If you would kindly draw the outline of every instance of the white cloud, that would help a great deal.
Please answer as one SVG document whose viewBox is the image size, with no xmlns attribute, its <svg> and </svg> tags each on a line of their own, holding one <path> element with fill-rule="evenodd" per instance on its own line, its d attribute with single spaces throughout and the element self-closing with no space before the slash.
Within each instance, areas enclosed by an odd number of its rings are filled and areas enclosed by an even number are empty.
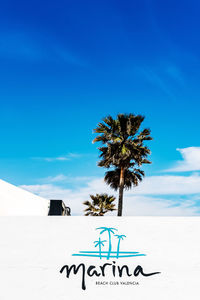
<svg viewBox="0 0 200 300">
<path fill-rule="evenodd" d="M 44 158 L 44 160 L 49 162 L 56 161 L 64 161 L 69 160 L 71 159 L 67 156 L 62 156 L 58 157 L 50 157 Z"/>
<path fill-rule="evenodd" d="M 189 176 L 174 176 L 170 175 L 156 176 L 152 176 L 146 177 L 143 181 L 139 186 L 135 188 L 135 194 L 154 195 L 189 195 L 193 194 L 200 193 L 200 177 L 197 173 Z"/>
<path fill-rule="evenodd" d="M 179 151 L 181 153 L 183 160 L 179 161 L 176 162 L 175 166 L 167 170 L 167 171 L 174 172 L 181 172 L 192 171 L 196 171 L 200 170 L 200 147 L 189 147 L 187 148 L 177 149 L 177 151 Z"/>
<path fill-rule="evenodd" d="M 66 181 L 68 178 L 68 177 L 62 174 L 58 174 L 60 175 L 53 176 L 49 176 L 45 178 L 42 178 L 41 181 L 43 182 L 47 182 L 51 183 L 58 182 Z"/>
<path fill-rule="evenodd" d="M 180 203 L 175 198 L 172 200 L 167 200 L 161 197 L 157 198 L 146 196 L 136 196 L 130 195 L 132 196 L 125 197 L 124 210 L 124 215 L 128 215 L 129 216 L 133 215 L 138 216 L 194 216 L 199 215 L 198 212 L 197 208 L 195 207 L 196 201 L 194 200 L 185 200 L 184 202 Z"/>
<path fill-rule="evenodd" d="M 91 176 L 67 176 L 63 174 L 59 174 L 55 176 L 50 176 L 43 178 L 39 179 L 38 181 L 41 183 L 49 184 L 52 183 L 73 183 L 75 184 L 80 183 L 84 183 L 89 181 L 95 178 Z"/>
<path fill-rule="evenodd" d="M 200 196 L 195 194 L 200 194 L 200 175 L 192 175 L 190 176 L 156 176 L 146 177 L 140 186 L 129 191 L 125 191 L 124 198 L 124 215 L 166 215 L 170 216 L 174 215 L 181 216 L 198 215 L 200 200 Z M 116 196 L 118 195 L 105 184 L 102 178 L 97 178 L 95 179 L 90 179 L 84 187 L 78 187 L 74 189 L 67 189 L 54 184 L 28 185 L 21 186 L 21 187 L 41 196 L 48 199 L 63 199 L 67 205 L 71 207 L 73 215 L 83 215 L 83 207 L 82 202 L 89 199 L 89 195 L 92 194 L 105 192 Z M 168 195 L 168 199 L 165 199 L 165 195 Z M 181 199 L 180 195 L 184 196 L 184 199 Z"/>
<path fill-rule="evenodd" d="M 80 156 L 80 154 L 73 153 L 69 153 L 67 154 L 55 157 L 33 157 L 33 159 L 47 161 L 47 162 L 62 161 L 68 161 L 74 158 L 79 158 Z"/>
</svg>

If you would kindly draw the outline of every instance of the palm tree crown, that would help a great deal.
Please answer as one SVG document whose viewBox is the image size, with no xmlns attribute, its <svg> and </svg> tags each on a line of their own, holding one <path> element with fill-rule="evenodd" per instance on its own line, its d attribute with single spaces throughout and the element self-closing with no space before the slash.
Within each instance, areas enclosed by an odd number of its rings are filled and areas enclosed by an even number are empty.
<svg viewBox="0 0 200 300">
<path fill-rule="evenodd" d="M 141 170 L 136 168 L 131 169 L 133 170 L 125 169 L 124 174 L 124 189 L 129 190 L 127 189 L 131 189 L 133 186 L 137 186 L 142 179 L 142 178 L 144 175 L 144 171 Z M 104 178 L 105 182 L 113 189 L 117 191 L 119 188 L 120 177 L 121 169 L 119 168 L 115 168 L 115 169 L 111 171 L 107 171 Z"/>
<path fill-rule="evenodd" d="M 150 129 L 144 129 L 139 133 L 140 127 L 144 119 L 144 116 L 131 114 L 118 114 L 116 119 L 113 119 L 110 115 L 103 119 L 103 122 L 99 123 L 94 132 L 100 134 L 92 142 L 100 142 L 104 145 L 98 148 L 100 151 L 100 159 L 98 166 L 108 168 L 115 167 L 114 173 L 107 172 L 105 180 L 114 189 L 119 189 L 118 216 L 122 216 L 123 192 L 124 188 L 130 188 L 137 185 L 144 175 L 143 171 L 134 167 L 139 166 L 145 163 L 150 163 L 147 157 L 150 153 L 149 148 L 144 143 L 145 141 L 152 140 L 150 133 Z M 110 179 L 112 174 L 116 179 Z M 119 179 L 117 188 L 117 178 Z"/>
<path fill-rule="evenodd" d="M 115 235 L 118 239 L 122 239 L 122 240 L 127 236 L 125 235 Z"/>
<path fill-rule="evenodd" d="M 101 234 L 105 233 L 103 232 L 108 232 L 114 234 L 115 232 L 116 230 L 117 232 L 117 229 L 110 227 L 98 227 L 100 228 L 96 228 L 96 230 L 101 230 L 100 233 Z"/>
<path fill-rule="evenodd" d="M 99 240 L 98 241 L 94 241 L 95 247 L 100 246 L 98 245 L 104 246 L 104 243 L 107 241 L 105 240 L 102 241 L 99 237 Z"/>
<path fill-rule="evenodd" d="M 115 205 L 113 202 L 115 201 L 115 197 L 114 196 L 110 196 L 104 193 L 104 194 L 89 195 L 92 200 L 90 203 L 90 201 L 86 201 L 82 203 L 85 205 L 87 205 L 87 208 L 83 211 L 85 211 L 85 216 L 102 216 L 106 213 L 110 211 L 114 211 L 115 209 Z"/>
</svg>

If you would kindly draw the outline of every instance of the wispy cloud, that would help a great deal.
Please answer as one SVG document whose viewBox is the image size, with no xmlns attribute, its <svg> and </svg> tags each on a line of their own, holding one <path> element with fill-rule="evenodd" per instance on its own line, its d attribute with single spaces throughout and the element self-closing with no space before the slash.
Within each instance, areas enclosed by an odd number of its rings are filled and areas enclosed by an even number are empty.
<svg viewBox="0 0 200 300">
<path fill-rule="evenodd" d="M 175 65 L 170 63 L 166 65 L 165 70 L 166 73 L 169 77 L 170 78 L 174 80 L 174 81 L 179 83 L 182 84 L 184 83 L 184 80 L 183 75 L 179 68 Z"/>
<path fill-rule="evenodd" d="M 136 68 L 136 72 L 143 78 L 143 80 L 150 82 L 153 86 L 158 88 L 162 91 L 173 100 L 176 98 L 175 91 L 179 86 L 184 84 L 185 83 L 183 74 L 179 67 L 174 63 L 170 61 L 166 61 L 158 60 L 160 61 L 156 61 L 154 66 L 143 66 Z"/>
<path fill-rule="evenodd" d="M 166 170 L 166 171 L 171 172 L 180 172 L 195 171 L 199 171 L 200 169 L 200 147 L 188 147 L 186 148 L 177 148 L 177 151 L 179 151 L 182 157 L 182 160 L 176 162 L 174 166 L 173 167 Z"/>
<path fill-rule="evenodd" d="M 51 183 L 60 182 L 65 182 L 68 178 L 68 177 L 62 174 L 58 174 L 60 175 L 53 176 L 49 176 L 45 178 L 43 178 L 39 181 Z"/>
<path fill-rule="evenodd" d="M 11 31 L 7 31 L 9 32 L 1 33 L 0 37 L 1 41 L 0 46 L 0 56 L 10 58 L 28 60 L 26 59 L 33 60 L 39 60 L 44 58 L 45 57 L 44 48 L 42 52 L 42 50 L 40 46 L 33 40 L 30 39 L 30 37 L 22 32 Z"/>
<path fill-rule="evenodd" d="M 91 176 L 67 176 L 63 174 L 59 174 L 55 176 L 50 176 L 43 178 L 39 179 L 39 182 L 42 183 L 48 184 L 51 183 L 71 183 L 75 184 L 80 183 L 85 183 L 95 178 Z"/>
<path fill-rule="evenodd" d="M 74 65 L 77 65 L 81 67 L 86 67 L 88 66 L 88 62 L 87 62 L 79 57 L 79 56 L 72 53 L 68 50 L 63 47 L 59 46 L 58 48 L 58 46 L 52 49 L 55 51 L 53 51 L 58 58 L 60 60 L 66 63 L 70 63 L 69 62 Z"/>
<path fill-rule="evenodd" d="M 153 69 L 154 68 L 144 67 L 140 67 L 142 68 L 137 68 L 137 70 L 142 77 L 146 80 L 153 84 L 153 85 L 157 87 L 161 90 L 167 95 L 171 98 L 175 99 L 175 96 L 167 82 L 164 78 L 160 73 L 160 72 Z"/>
<path fill-rule="evenodd" d="M 71 160 L 75 158 L 78 158 L 82 155 L 75 153 L 69 153 L 67 154 L 55 157 L 33 157 L 32 159 L 36 160 L 40 160 L 49 162 L 62 161 L 60 162 L 64 161 L 68 161 Z"/>
<path fill-rule="evenodd" d="M 31 61 L 43 61 L 60 62 L 75 65 L 82 67 L 87 67 L 88 63 L 71 50 L 61 43 L 57 41 L 53 40 L 49 37 L 49 40 L 46 35 L 44 39 L 41 33 L 33 34 L 28 33 L 25 31 L 8 30 L 10 31 L 0 32 L 0 39 L 1 40 L 0 47 L 0 57 L 12 59 Z"/>
</svg>

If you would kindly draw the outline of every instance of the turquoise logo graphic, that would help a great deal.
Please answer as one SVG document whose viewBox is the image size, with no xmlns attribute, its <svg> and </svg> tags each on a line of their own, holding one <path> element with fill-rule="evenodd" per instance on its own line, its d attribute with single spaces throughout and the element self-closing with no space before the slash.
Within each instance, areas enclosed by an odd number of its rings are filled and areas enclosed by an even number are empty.
<svg viewBox="0 0 200 300">
<path fill-rule="evenodd" d="M 93 242 L 96 251 L 79 251 L 79 253 L 73 254 L 71 255 L 73 256 L 90 257 L 99 257 L 100 259 L 105 258 L 108 260 L 111 258 L 115 258 L 117 259 L 127 257 L 147 256 L 145 255 L 147 254 L 141 254 L 140 252 L 124 251 L 120 251 L 121 242 L 126 238 L 126 235 L 122 234 L 117 234 L 118 230 L 116 228 L 108 227 L 100 227 L 95 229 L 99 232 L 99 236 L 97 240 Z M 113 244 L 115 244 L 115 248 L 114 250 Z M 108 239 L 103 239 L 106 238 Z"/>
</svg>

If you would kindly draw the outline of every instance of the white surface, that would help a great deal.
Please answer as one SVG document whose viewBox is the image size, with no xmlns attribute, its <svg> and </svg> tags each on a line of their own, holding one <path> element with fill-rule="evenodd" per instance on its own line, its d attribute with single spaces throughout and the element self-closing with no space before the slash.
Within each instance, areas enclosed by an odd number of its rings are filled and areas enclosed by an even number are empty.
<svg viewBox="0 0 200 300">
<path fill-rule="evenodd" d="M 46 216 L 48 215 L 49 205 L 49 201 L 46 199 L 33 194 L 6 182 L 0 179 L 0 216 L 24 216 L 28 215 L 33 216 Z"/>
<path fill-rule="evenodd" d="M 144 300 L 148 299 L 161 300 L 200 300 L 200 217 L 124 217 L 120 218 L 114 217 L 37 217 L 7 218 L 0 218 L 0 280 L 1 284 L 0 295 L 0 300 L 11 300 L 15 299 L 26 300 L 68 300 L 92 300 L 109 299 Z M 92 265 L 98 266 L 109 261 L 96 258 L 87 258 L 73 257 L 71 253 L 76 253 L 82 250 L 94 250 L 93 241 L 97 239 L 97 231 L 94 229 L 101 226 L 114 227 L 127 236 L 121 245 L 121 251 L 139 251 L 148 255 L 144 257 L 128 258 L 122 258 L 115 262 L 119 265 L 125 264 L 135 267 L 139 264 L 148 272 L 160 271 L 160 274 L 147 278 L 140 276 L 136 278 L 123 278 L 123 281 L 131 281 L 135 280 L 139 282 L 139 286 L 115 286 L 111 285 L 99 286 L 95 284 L 97 280 L 119 281 L 119 278 L 114 279 L 109 275 L 105 278 L 86 278 L 87 289 L 82 291 L 80 275 L 72 275 L 69 279 L 59 272 L 61 267 L 66 264 L 70 265 L 84 262 L 87 266 Z"/>
</svg>

